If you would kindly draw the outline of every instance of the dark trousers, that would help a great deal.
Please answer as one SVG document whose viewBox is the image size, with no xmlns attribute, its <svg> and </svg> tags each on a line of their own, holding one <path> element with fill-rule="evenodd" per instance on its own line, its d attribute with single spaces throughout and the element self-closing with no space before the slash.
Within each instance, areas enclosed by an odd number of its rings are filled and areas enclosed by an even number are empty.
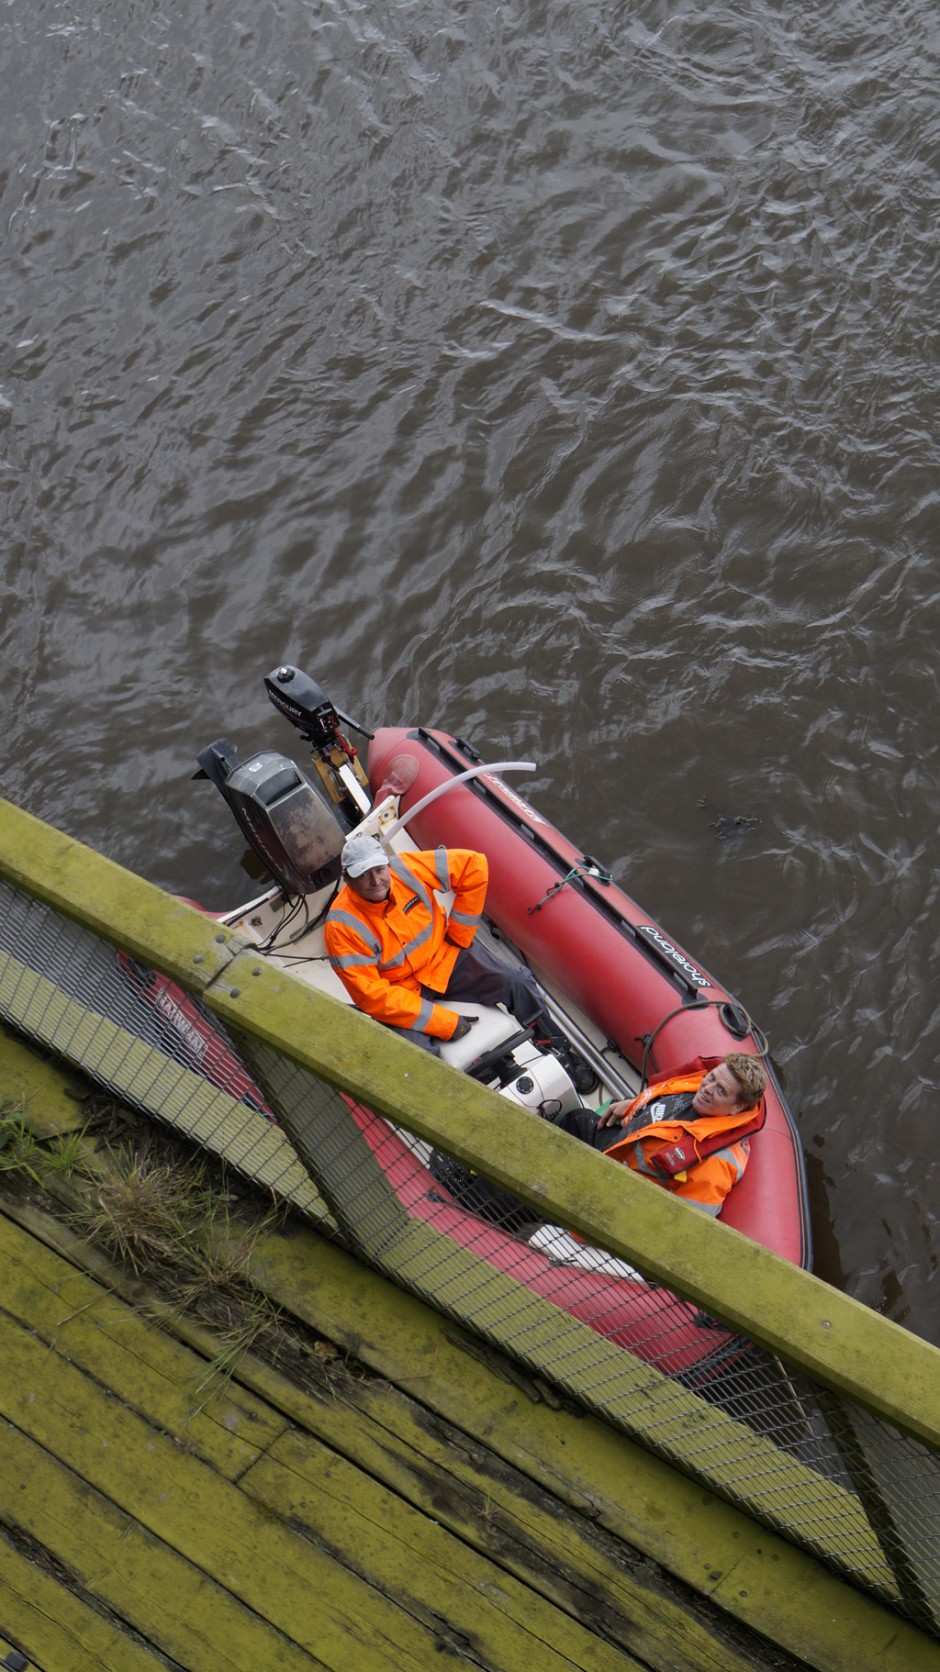
<svg viewBox="0 0 940 1672">
<path fill-rule="evenodd" d="M 525 968 L 501 965 L 482 947 L 460 949 L 443 998 L 461 1001 L 475 1001 L 488 1006 L 503 1004 L 522 1026 L 534 1025 L 537 1038 L 550 1038 L 555 1031 L 544 1008 L 534 977 Z M 425 996 L 433 1000 L 436 996 L 424 989 Z"/>
<path fill-rule="evenodd" d="M 564 1115 L 557 1123 L 560 1129 L 604 1152 L 624 1136 L 622 1126 L 599 1127 L 596 1114 L 589 1110 L 579 1108 Z"/>
<path fill-rule="evenodd" d="M 563 1038 L 553 1024 L 545 1008 L 535 979 L 529 971 L 521 967 L 502 965 L 483 947 L 460 949 L 445 992 L 441 994 L 422 987 L 422 994 L 430 1003 L 441 1003 L 447 1000 L 473 1002 L 492 1007 L 502 1003 L 522 1027 L 532 1027 L 534 1038 L 563 1047 Z M 407 1037 L 422 1048 L 438 1055 L 440 1042 L 415 1029 L 408 1029 Z"/>
</svg>

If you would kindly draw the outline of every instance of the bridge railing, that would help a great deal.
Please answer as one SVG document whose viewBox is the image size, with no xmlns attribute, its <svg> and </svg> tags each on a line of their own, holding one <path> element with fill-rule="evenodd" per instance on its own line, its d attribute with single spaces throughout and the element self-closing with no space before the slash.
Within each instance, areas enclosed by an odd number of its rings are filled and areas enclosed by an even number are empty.
<svg viewBox="0 0 940 1672">
<path fill-rule="evenodd" d="M 128 1103 L 178 1129 L 289 1202 L 369 1263 L 492 1341 L 540 1376 L 936 1636 L 940 1628 L 940 1351 L 620 1167 L 349 1009 L 295 981 L 230 930 L 6 803 L 0 803 L 0 1018 L 77 1066 Z M 536 1222 L 556 1227 L 531 1243 Z M 485 1195 L 488 1219 L 469 1209 Z"/>
</svg>

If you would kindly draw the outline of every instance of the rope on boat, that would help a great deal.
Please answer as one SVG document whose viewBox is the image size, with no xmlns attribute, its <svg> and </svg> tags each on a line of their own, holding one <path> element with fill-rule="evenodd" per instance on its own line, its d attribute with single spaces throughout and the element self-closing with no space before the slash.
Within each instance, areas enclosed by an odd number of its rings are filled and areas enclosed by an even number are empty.
<svg viewBox="0 0 940 1672">
<path fill-rule="evenodd" d="M 720 1010 L 728 1006 L 729 999 L 708 999 L 702 997 L 693 999 L 690 1003 L 676 1007 L 662 1018 L 652 1032 L 638 1037 L 638 1042 L 643 1043 L 643 1055 L 641 1067 L 641 1086 L 645 1087 L 647 1083 L 647 1063 L 652 1053 L 652 1047 L 660 1031 L 673 1017 L 694 1008 L 714 1007 Z M 736 1004 L 734 1008 L 740 1013 L 741 1019 L 746 1025 L 741 1036 L 743 1040 L 749 1033 L 757 1044 L 760 1057 L 769 1059 L 769 1043 L 766 1036 L 743 1008 Z M 657 1066 L 653 1056 L 653 1069 Z"/>
<path fill-rule="evenodd" d="M 579 876 L 589 877 L 608 885 L 613 881 L 612 876 L 596 864 L 580 864 L 571 868 L 565 876 L 550 886 L 545 895 L 535 904 L 527 908 L 529 916 L 533 914 L 539 910 L 567 884 Z"/>
</svg>

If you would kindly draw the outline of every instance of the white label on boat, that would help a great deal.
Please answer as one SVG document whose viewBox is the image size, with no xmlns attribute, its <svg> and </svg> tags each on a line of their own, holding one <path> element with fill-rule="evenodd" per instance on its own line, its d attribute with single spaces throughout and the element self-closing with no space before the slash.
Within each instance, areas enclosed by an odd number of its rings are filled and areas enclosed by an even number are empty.
<svg viewBox="0 0 940 1672">
<path fill-rule="evenodd" d="M 206 1050 L 207 1042 L 168 993 L 161 989 L 156 996 L 156 1005 L 197 1055 L 201 1057 Z"/>
<path fill-rule="evenodd" d="M 659 950 L 677 966 L 692 985 L 702 988 L 712 985 L 711 981 L 677 948 L 672 944 L 654 924 L 637 925 L 637 932 L 651 940 Z"/>
<path fill-rule="evenodd" d="M 499 778 L 492 777 L 488 774 L 481 774 L 482 778 L 492 787 L 498 788 L 505 797 L 529 820 L 534 823 L 541 824 L 549 822 L 519 796 L 510 785 Z"/>
</svg>

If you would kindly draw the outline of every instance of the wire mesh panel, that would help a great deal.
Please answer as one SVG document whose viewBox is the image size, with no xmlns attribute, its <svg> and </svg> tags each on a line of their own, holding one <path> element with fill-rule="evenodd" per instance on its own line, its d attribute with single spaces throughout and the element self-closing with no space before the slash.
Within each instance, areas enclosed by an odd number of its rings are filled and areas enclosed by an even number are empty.
<svg viewBox="0 0 940 1672">
<path fill-rule="evenodd" d="M 71 1061 L 122 1099 L 180 1129 L 338 1234 L 366 1261 L 480 1334 L 675 1465 L 940 1636 L 940 1460 L 928 1447 L 786 1364 L 735 1329 L 601 1248 L 586 1245 L 484 1176 L 409 1134 L 407 1105 L 394 1125 L 293 1062 L 289 1053 L 246 1034 L 229 1035 L 202 1001 L 14 887 L 0 883 L 0 1016 Z M 528 1121 L 538 1142 L 537 1118 L 506 1103 L 505 1119 Z"/>
<path fill-rule="evenodd" d="M 275 1191 L 320 1223 L 328 1217 L 324 1202 L 219 1023 L 184 989 L 42 904 L 0 880 L 0 1015 L 23 1033 L 58 1053 L 124 1102 L 177 1128 L 255 1181 Z"/>
<path fill-rule="evenodd" d="M 889 1423 L 876 1417 L 856 1402 L 841 1398 L 826 1388 L 810 1388 L 806 1402 L 808 1408 L 817 1407 L 890 1564 L 906 1610 L 924 1630 L 940 1634 L 940 1458 Z"/>
</svg>

